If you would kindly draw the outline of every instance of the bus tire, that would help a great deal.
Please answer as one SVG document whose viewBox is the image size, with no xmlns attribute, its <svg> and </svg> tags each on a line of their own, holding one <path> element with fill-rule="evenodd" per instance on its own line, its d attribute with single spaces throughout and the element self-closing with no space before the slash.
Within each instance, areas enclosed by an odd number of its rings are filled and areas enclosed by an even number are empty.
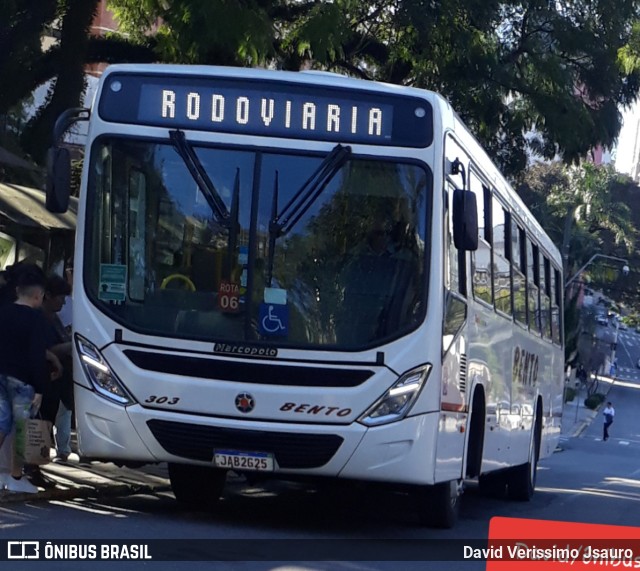
<svg viewBox="0 0 640 571">
<path fill-rule="evenodd" d="M 519 501 L 529 501 L 534 494 L 536 482 L 539 442 L 540 437 L 537 428 L 532 436 L 529 452 L 529 460 L 524 464 L 510 468 L 507 472 L 507 492 L 509 499 Z"/>
<path fill-rule="evenodd" d="M 222 495 L 226 481 L 227 471 L 203 466 L 169 463 L 168 467 L 170 483 L 176 500 L 194 507 L 201 507 L 210 508 L 215 506 Z"/>
<path fill-rule="evenodd" d="M 455 526 L 459 516 L 460 496 L 460 487 L 457 479 L 449 482 L 444 482 L 429 486 L 423 486 L 418 492 L 416 500 L 420 524 L 430 527 L 444 529 L 449 529 Z"/>
</svg>

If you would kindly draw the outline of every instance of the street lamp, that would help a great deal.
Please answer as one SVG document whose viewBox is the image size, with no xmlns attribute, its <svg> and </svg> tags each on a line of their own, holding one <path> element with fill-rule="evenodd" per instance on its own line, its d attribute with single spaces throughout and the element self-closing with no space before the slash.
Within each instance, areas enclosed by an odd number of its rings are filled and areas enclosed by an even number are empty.
<svg viewBox="0 0 640 571">
<path fill-rule="evenodd" d="M 623 262 L 624 264 L 622 271 L 625 276 L 629 274 L 629 264 L 628 260 L 618 257 L 601 254 L 594 254 L 570 279 L 565 282 L 565 289 L 584 271 L 586 267 L 592 263 L 596 258 L 600 257 L 618 261 Z"/>
</svg>

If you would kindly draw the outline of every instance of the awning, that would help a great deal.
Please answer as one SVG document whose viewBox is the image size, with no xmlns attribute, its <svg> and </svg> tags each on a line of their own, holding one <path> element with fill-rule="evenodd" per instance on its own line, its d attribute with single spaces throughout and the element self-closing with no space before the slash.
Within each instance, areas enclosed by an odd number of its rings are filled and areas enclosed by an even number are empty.
<svg viewBox="0 0 640 571">
<path fill-rule="evenodd" d="M 45 193 L 38 189 L 5 183 L 0 183 L 0 225 L 14 224 L 27 227 L 51 230 L 75 230 L 78 205 L 78 198 L 71 198 L 68 211 L 63 214 L 52 214 L 45 207 Z"/>
</svg>

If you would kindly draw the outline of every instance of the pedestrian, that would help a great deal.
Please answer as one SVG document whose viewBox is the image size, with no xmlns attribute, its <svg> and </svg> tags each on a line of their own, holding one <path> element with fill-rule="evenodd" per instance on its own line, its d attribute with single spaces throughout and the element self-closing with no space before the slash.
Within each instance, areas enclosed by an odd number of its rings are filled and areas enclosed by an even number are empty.
<svg viewBox="0 0 640 571">
<path fill-rule="evenodd" d="M 608 430 L 613 422 L 615 414 L 615 411 L 613 407 L 611 402 L 607 402 L 607 404 L 603 412 L 604 418 L 604 422 L 603 441 L 609 440 L 609 434 Z"/>
<path fill-rule="evenodd" d="M 578 366 L 576 374 L 576 378 L 578 379 L 580 383 L 584 385 L 586 383 L 588 375 L 586 370 L 582 364 L 580 363 Z"/>
<path fill-rule="evenodd" d="M 40 311 L 45 289 L 45 276 L 37 266 L 27 266 L 22 268 L 15 280 L 16 301 L 0 306 L 0 321 L 3 325 L 0 329 L 0 447 L 14 428 L 19 427 L 24 433 L 24 424 L 27 418 L 39 410 L 46 383 L 50 382 L 47 361 L 44 317 Z M 23 477 L 22 466 L 24 450 L 20 450 L 15 442 L 10 475 L 2 475 L 2 485 L 10 491 L 29 493 L 35 493 L 39 490 Z"/>
<path fill-rule="evenodd" d="M 69 286 L 69 292 L 65 297 L 65 301 L 63 307 L 58 313 L 58 317 L 66 330 L 71 334 L 72 308 L 72 299 L 71 295 L 73 280 L 73 257 L 67 260 L 63 278 L 64 277 Z"/>
<path fill-rule="evenodd" d="M 66 461 L 71 453 L 71 425 L 73 406 L 73 387 L 71 353 L 71 335 L 60 319 L 60 311 L 72 289 L 66 280 L 58 275 L 53 275 L 47 279 L 42 309 L 47 323 L 46 335 L 47 339 L 47 349 L 58 357 L 62 365 L 62 375 L 57 381 L 49 384 L 50 392 L 46 392 L 43 397 L 42 418 L 51 421 L 55 426 L 55 440 L 58 460 Z"/>
</svg>

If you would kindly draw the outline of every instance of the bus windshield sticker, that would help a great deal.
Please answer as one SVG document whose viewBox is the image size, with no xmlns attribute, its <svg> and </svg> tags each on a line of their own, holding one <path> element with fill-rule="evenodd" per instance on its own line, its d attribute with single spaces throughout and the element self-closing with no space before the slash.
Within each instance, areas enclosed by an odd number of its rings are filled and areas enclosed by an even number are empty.
<svg viewBox="0 0 640 571">
<path fill-rule="evenodd" d="M 288 336 L 289 317 L 288 306 L 276 304 L 262 303 L 259 308 L 259 331 L 261 335 L 274 337 L 277 336 Z"/>
<path fill-rule="evenodd" d="M 100 264 L 100 275 L 99 300 L 117 302 L 125 301 L 126 297 L 126 279 L 127 269 L 125 265 L 113 264 Z"/>
<path fill-rule="evenodd" d="M 279 288 L 266 287 L 264 290 L 264 302 L 268 304 L 285 305 L 287 304 L 287 290 Z"/>
<path fill-rule="evenodd" d="M 237 313 L 239 309 L 239 301 L 240 289 L 238 284 L 225 280 L 221 280 L 218 293 L 218 307 L 222 312 L 229 313 Z"/>
</svg>

